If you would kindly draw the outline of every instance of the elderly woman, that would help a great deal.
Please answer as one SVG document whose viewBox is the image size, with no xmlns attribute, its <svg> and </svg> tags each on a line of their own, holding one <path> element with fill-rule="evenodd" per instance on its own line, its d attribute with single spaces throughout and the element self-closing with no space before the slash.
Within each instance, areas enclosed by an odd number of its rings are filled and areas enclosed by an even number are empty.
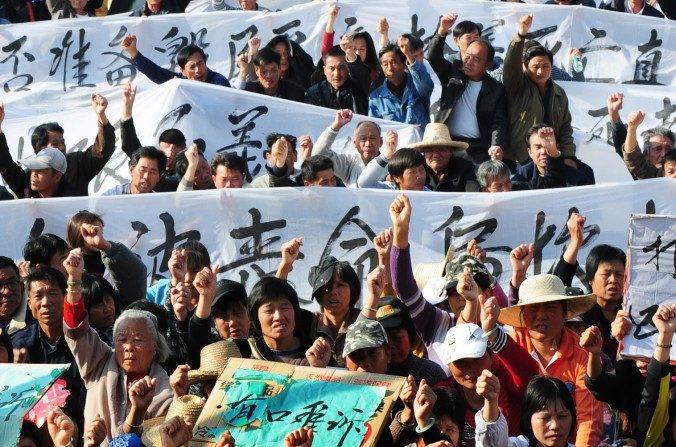
<svg viewBox="0 0 676 447">
<path fill-rule="evenodd" d="M 63 264 L 68 274 L 67 298 L 64 302 L 64 334 L 88 391 L 84 411 L 85 425 L 99 415 L 105 420 L 107 431 L 105 445 L 116 435 L 130 432 L 140 433 L 143 420 L 164 415 L 168 409 L 172 395 L 168 374 L 157 364 L 168 356 L 168 346 L 164 338 L 158 330 L 156 318 L 148 312 L 133 310 L 124 311 L 116 321 L 113 330 L 113 349 L 105 344 L 94 329 L 90 327 L 82 296 L 81 283 L 84 262 L 80 250 L 73 250 Z"/>
<path fill-rule="evenodd" d="M 587 354 L 579 345 L 579 336 L 564 325 L 566 320 L 581 315 L 590 309 L 595 303 L 594 295 L 567 296 L 564 284 L 557 276 L 549 274 L 540 274 L 527 279 L 519 284 L 517 304 L 501 310 L 498 322 L 514 327 L 514 332 L 509 335 L 536 359 L 541 373 L 558 378 L 567 384 L 573 392 L 577 414 L 577 431 L 574 444 L 578 447 L 590 446 L 598 446 L 601 438 L 603 419 L 603 408 L 601 403 L 595 400 L 585 385 L 585 379 L 587 364 Z M 514 248 L 511 254 L 512 262 L 517 262 L 523 247 Z M 513 274 L 512 285 L 517 285 Z M 521 261 L 527 262 L 527 254 Z"/>
</svg>

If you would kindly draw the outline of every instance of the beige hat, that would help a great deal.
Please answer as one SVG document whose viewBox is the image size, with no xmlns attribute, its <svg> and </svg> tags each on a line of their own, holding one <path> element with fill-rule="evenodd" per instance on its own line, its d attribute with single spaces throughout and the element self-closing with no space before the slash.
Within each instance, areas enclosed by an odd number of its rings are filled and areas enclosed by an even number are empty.
<svg viewBox="0 0 676 447">
<path fill-rule="evenodd" d="M 567 310 L 564 316 L 564 321 L 584 313 L 593 307 L 596 301 L 595 295 L 591 294 L 584 295 L 570 296 L 566 295 L 566 288 L 560 278 L 551 274 L 539 274 L 531 277 L 525 280 L 521 285 L 519 289 L 519 300 L 518 304 L 502 309 L 498 321 L 501 323 L 515 327 L 524 327 L 525 325 L 521 317 L 522 307 L 528 305 L 559 301 L 565 301 Z"/>
<path fill-rule="evenodd" d="M 469 146 L 467 143 L 458 141 L 453 141 L 450 135 L 448 127 L 443 123 L 429 123 L 425 128 L 423 138 L 421 142 L 410 144 L 408 147 L 425 150 L 425 148 L 441 146 L 448 147 L 452 150 L 466 150 Z"/>
<path fill-rule="evenodd" d="M 198 419 L 206 402 L 203 398 L 192 395 L 185 395 L 178 398 L 174 398 L 170 405 L 166 416 L 150 419 L 143 422 L 143 430 L 141 440 L 146 447 L 162 447 L 160 433 L 160 425 L 169 420 L 175 416 L 188 417 L 195 423 Z"/>
<path fill-rule="evenodd" d="M 188 381 L 191 383 L 209 380 L 216 380 L 225 368 L 229 358 L 236 357 L 241 357 L 241 353 L 234 342 L 227 340 L 222 340 L 205 346 L 200 353 L 200 368 L 195 370 L 188 371 Z"/>
</svg>

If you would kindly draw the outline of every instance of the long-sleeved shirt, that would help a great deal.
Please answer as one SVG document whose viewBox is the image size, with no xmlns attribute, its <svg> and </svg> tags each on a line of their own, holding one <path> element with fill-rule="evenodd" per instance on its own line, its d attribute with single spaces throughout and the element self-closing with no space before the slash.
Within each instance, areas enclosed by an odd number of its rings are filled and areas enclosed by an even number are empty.
<svg viewBox="0 0 676 447">
<path fill-rule="evenodd" d="M 185 79 L 184 75 L 178 72 L 172 71 L 159 66 L 139 52 L 137 56 L 134 60 L 134 66 L 142 73 L 155 83 L 159 84 L 175 78 Z M 228 87 L 230 87 L 230 84 L 227 78 L 223 75 L 217 72 L 208 69 L 206 83 Z"/>
</svg>

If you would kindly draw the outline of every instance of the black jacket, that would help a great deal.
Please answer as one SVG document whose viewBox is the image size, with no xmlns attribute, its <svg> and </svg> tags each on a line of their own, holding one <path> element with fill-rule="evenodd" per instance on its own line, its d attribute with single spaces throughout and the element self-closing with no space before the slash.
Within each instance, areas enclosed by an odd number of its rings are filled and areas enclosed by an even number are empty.
<svg viewBox="0 0 676 447">
<path fill-rule="evenodd" d="M 437 182 L 430 168 L 425 164 L 426 176 L 425 186 L 430 190 L 445 192 L 479 192 L 479 186 L 476 177 L 474 165 L 470 161 L 453 155 L 447 167 L 442 180 Z"/>
<path fill-rule="evenodd" d="M 606 4 L 602 1 L 598 8 L 601 9 L 619 12 L 627 12 L 624 5 L 624 0 L 613 0 L 610 4 Z M 664 15 L 655 8 L 648 4 L 649 3 L 644 3 L 644 7 L 642 12 L 640 15 L 653 17 L 664 18 Z"/>
<path fill-rule="evenodd" d="M 301 86 L 296 83 L 280 77 L 277 93 L 273 96 L 280 98 L 303 103 L 306 103 L 305 90 Z M 244 90 L 255 93 L 266 94 L 263 89 L 259 81 L 252 82 L 247 82 L 244 88 Z"/>
<path fill-rule="evenodd" d="M 566 166 L 563 161 L 563 156 L 552 158 L 550 156 L 544 177 L 540 175 L 532 161 L 525 165 L 519 167 L 516 174 L 511 178 L 513 190 L 542 189 L 557 188 L 566 186 L 565 170 Z"/>
<path fill-rule="evenodd" d="M 482 78 L 482 85 L 478 96 L 476 105 L 477 121 L 480 133 L 480 143 L 478 147 L 483 151 L 471 154 L 475 162 L 482 162 L 490 159 L 486 150 L 492 146 L 501 146 L 505 152 L 509 143 L 509 122 L 505 89 L 502 84 L 487 74 Z M 452 62 L 444 57 L 445 38 L 435 33 L 430 41 L 428 53 L 428 60 L 439 78 L 442 85 L 442 89 L 439 108 L 434 121 L 444 123 L 450 118 L 457 103 L 464 93 L 467 86 L 468 77 L 461 71 L 462 63 L 457 59 Z M 474 152 L 471 147 L 469 152 Z M 453 129 L 450 130 L 453 135 Z"/>
<path fill-rule="evenodd" d="M 327 80 L 324 80 L 319 83 L 312 86 L 306 91 L 306 99 L 308 103 L 336 110 L 343 109 L 349 109 L 356 113 L 364 115 L 368 115 L 368 91 L 370 83 L 369 70 L 367 66 L 359 61 L 352 63 L 348 63 L 349 77 L 339 90 L 335 90 Z"/>
</svg>

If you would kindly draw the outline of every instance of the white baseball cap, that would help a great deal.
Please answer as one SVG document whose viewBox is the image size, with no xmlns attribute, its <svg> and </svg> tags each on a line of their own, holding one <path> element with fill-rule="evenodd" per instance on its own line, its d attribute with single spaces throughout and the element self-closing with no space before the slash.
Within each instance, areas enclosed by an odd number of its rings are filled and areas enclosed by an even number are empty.
<svg viewBox="0 0 676 447">
<path fill-rule="evenodd" d="M 482 329 L 476 325 L 477 324 L 468 323 L 466 324 L 459 324 L 455 326 L 448 331 L 443 343 L 437 351 L 441 360 L 446 364 L 452 363 L 458 360 L 467 358 L 472 359 L 480 358 L 485 354 L 487 347 L 487 340 Z"/>
<path fill-rule="evenodd" d="M 65 156 L 59 149 L 47 147 L 40 151 L 37 155 L 23 159 L 18 161 L 19 164 L 23 166 L 28 170 L 37 170 L 51 168 L 65 174 L 67 167 L 67 161 Z"/>
</svg>

